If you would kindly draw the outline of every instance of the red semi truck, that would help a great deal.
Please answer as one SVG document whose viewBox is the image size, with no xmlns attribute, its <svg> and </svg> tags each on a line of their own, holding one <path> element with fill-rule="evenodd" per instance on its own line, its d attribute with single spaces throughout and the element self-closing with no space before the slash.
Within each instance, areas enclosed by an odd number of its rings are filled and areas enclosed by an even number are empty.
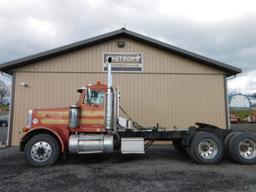
<svg viewBox="0 0 256 192">
<path fill-rule="evenodd" d="M 33 109 L 28 112 L 27 126 L 22 129 L 24 134 L 20 142 L 20 151 L 23 151 L 26 159 L 33 166 L 49 166 L 55 163 L 60 156 L 65 157 L 67 153 L 76 154 L 103 153 L 111 153 L 115 151 L 119 151 L 123 154 L 130 154 L 134 153 L 141 154 L 145 153 L 145 149 L 151 145 L 154 141 L 172 141 L 176 150 L 186 151 L 193 160 L 201 164 L 211 164 L 220 162 L 224 153 L 236 162 L 243 164 L 251 164 L 256 162 L 256 135 L 246 132 L 234 132 L 229 129 L 222 129 L 215 126 L 203 123 L 197 123 L 192 127 L 181 129 L 164 129 L 157 126 L 146 128 L 140 126 L 129 118 L 119 117 L 119 110 L 123 110 L 119 105 L 120 96 L 118 89 L 113 89 L 112 85 L 111 62 L 111 58 L 108 59 L 108 81 L 107 85 L 99 82 L 93 85 L 88 85 L 79 89 L 80 96 L 77 104 L 65 108 L 43 109 Z"/>
</svg>

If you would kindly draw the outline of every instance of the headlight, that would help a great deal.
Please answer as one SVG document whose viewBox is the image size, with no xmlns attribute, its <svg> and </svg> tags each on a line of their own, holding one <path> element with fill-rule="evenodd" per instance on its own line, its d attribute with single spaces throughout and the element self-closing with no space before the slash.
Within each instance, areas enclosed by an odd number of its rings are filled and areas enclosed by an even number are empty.
<svg viewBox="0 0 256 192">
<path fill-rule="evenodd" d="M 32 126 L 32 114 L 33 110 L 29 110 L 28 112 L 27 123 L 27 128 L 31 128 Z"/>
</svg>

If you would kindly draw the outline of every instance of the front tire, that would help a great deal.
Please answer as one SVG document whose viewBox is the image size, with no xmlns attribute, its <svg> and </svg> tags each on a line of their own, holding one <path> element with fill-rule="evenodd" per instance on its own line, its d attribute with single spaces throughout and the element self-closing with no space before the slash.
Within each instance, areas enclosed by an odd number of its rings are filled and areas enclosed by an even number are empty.
<svg viewBox="0 0 256 192">
<path fill-rule="evenodd" d="M 56 162 L 58 158 L 60 153 L 60 149 L 58 141 L 52 136 L 47 134 L 38 134 L 40 135 L 33 136 L 27 143 L 24 150 L 24 154 L 26 159 L 32 166 L 39 167 L 49 166 Z"/>
<path fill-rule="evenodd" d="M 212 133 L 206 132 L 198 132 L 193 138 L 189 147 L 187 148 L 189 156 L 195 161 L 200 164 L 214 164 L 219 163 L 223 156 L 223 145 L 219 137 L 216 135 Z"/>
</svg>

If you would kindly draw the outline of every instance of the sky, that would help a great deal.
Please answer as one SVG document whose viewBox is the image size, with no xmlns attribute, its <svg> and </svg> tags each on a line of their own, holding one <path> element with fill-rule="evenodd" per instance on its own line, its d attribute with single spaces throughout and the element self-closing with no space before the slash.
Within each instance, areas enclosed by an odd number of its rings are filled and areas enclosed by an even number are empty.
<svg viewBox="0 0 256 192">
<path fill-rule="evenodd" d="M 256 92 L 256 1 L 252 0 L 195 0 L 191 1 L 187 0 L 153 0 L 60 0 L 44 0 L 40 1 L 32 0 L 0 0 L 0 64 L 8 61 L 64 45 L 125 27 L 128 29 L 173 45 L 202 55 L 243 69 L 243 73 L 231 78 L 228 81 L 228 86 L 229 92 L 236 92 L 249 94 Z M 0 78 L 7 81 L 11 78 L 2 75 Z"/>
</svg>

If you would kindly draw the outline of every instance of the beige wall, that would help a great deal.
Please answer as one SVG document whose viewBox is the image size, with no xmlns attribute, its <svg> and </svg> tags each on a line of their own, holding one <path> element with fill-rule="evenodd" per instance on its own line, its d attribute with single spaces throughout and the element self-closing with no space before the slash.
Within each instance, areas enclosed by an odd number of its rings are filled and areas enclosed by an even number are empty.
<svg viewBox="0 0 256 192">
<path fill-rule="evenodd" d="M 124 39 L 127 43 L 125 48 L 118 48 L 116 45 L 118 39 L 117 39 L 83 49 L 50 59 L 41 62 L 17 69 L 17 71 L 50 72 L 103 72 L 102 61 L 103 63 L 103 52 L 139 52 L 143 53 L 144 59 L 144 73 L 185 73 L 218 74 L 223 74 L 223 72 L 212 68 L 200 63 L 189 60 L 163 51 L 135 41 L 134 40 Z"/>
<path fill-rule="evenodd" d="M 204 65 L 160 50 L 126 38 L 127 48 L 116 48 L 116 39 L 102 44 L 92 46 L 84 49 L 20 68 L 16 70 L 14 109 L 12 143 L 14 145 L 18 144 L 19 136 L 18 130 L 24 126 L 26 122 L 27 111 L 31 108 L 38 108 L 67 106 L 75 103 L 78 97 L 76 90 L 85 82 L 93 83 L 98 80 L 106 82 L 106 76 L 102 68 L 103 52 L 139 52 L 143 53 L 144 59 L 144 73 L 114 73 L 114 85 L 119 87 L 121 92 L 121 104 L 134 119 L 143 125 L 147 126 L 151 126 L 158 122 L 163 126 L 170 128 L 174 126 L 181 127 L 187 127 L 198 121 L 211 123 L 221 127 L 226 127 L 225 110 L 224 73 Z M 27 88 L 20 86 L 21 81 L 30 85 Z"/>
</svg>

